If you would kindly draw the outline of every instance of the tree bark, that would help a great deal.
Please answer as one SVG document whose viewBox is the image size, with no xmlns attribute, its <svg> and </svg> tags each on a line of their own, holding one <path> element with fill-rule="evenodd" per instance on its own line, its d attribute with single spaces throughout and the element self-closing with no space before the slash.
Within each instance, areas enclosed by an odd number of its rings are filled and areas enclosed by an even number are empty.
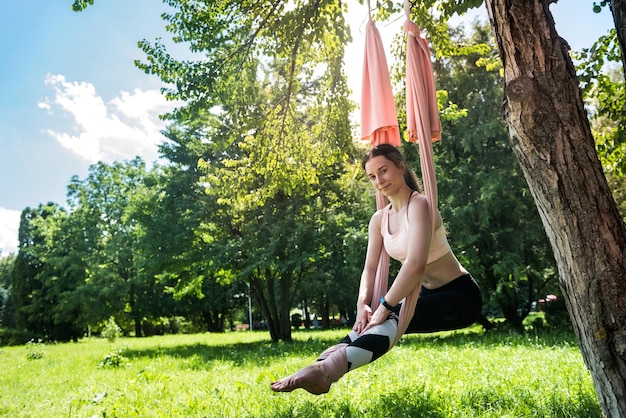
<svg viewBox="0 0 626 418">
<path fill-rule="evenodd" d="M 279 308 L 281 313 L 280 316 L 280 321 L 279 328 L 280 334 L 279 336 L 282 341 L 291 341 L 292 339 L 290 312 L 293 300 L 291 296 L 292 290 L 292 277 L 291 272 L 285 272 L 280 279 L 279 282 L 280 301 Z"/>
<path fill-rule="evenodd" d="M 139 318 L 134 318 L 134 322 L 135 334 L 136 337 L 143 337 L 143 335 L 141 325 L 141 319 Z"/>
<path fill-rule="evenodd" d="M 602 409 L 607 417 L 626 417 L 626 266 L 624 252 L 626 248 L 626 232 L 599 162 L 575 72 L 565 43 L 556 32 L 548 0 L 486 0 L 489 17 L 504 65 L 505 91 L 503 110 L 511 142 L 537 206 L 558 266 L 561 286 L 572 322 L 578 338 L 585 364 L 590 371 Z"/>
<path fill-rule="evenodd" d="M 250 290 L 265 320 L 271 338 L 273 342 L 279 341 L 279 329 L 278 322 L 279 324 L 278 314 L 275 308 L 272 304 L 275 298 L 272 297 L 273 279 L 269 278 L 268 280 L 269 284 L 266 298 L 262 281 L 257 277 L 250 277 Z M 259 276 L 258 272 L 254 275 Z"/>
</svg>

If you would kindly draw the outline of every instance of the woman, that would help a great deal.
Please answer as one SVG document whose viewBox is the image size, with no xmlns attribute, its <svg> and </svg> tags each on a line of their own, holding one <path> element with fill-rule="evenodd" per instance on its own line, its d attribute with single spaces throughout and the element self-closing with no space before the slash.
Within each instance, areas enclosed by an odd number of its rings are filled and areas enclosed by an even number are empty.
<svg viewBox="0 0 626 418">
<path fill-rule="evenodd" d="M 372 185 L 389 200 L 390 204 L 374 213 L 369 223 L 367 252 L 358 295 L 356 321 L 351 332 L 337 345 L 325 351 L 314 364 L 306 367 L 294 374 L 271 384 L 272 391 L 287 392 L 301 387 L 313 394 L 327 393 L 332 383 L 347 372 L 375 360 L 388 351 L 395 340 L 398 329 L 398 314 L 403 300 L 421 283 L 421 289 L 413 317 L 405 333 L 422 333 L 464 328 L 472 324 L 481 314 L 482 300 L 478 285 L 452 252 L 447 240 L 441 216 L 438 211 L 434 220 L 430 218 L 427 198 L 419 191 L 417 176 L 409 168 L 400 152 L 393 145 L 381 144 L 371 149 L 363 158 L 362 165 Z M 391 257 L 403 263 L 397 276 L 374 313 L 370 308 L 379 255 L 383 246 Z M 433 234 L 432 221 L 435 225 Z"/>
</svg>

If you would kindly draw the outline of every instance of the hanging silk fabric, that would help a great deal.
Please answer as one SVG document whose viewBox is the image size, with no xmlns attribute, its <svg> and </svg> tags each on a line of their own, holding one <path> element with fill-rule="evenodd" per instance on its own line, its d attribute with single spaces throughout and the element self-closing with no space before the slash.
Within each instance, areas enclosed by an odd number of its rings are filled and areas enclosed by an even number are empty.
<svg viewBox="0 0 626 418">
<path fill-rule="evenodd" d="M 432 146 L 432 142 L 439 140 L 441 136 L 441 127 L 429 49 L 427 40 L 420 36 L 420 29 L 410 18 L 410 3 L 404 0 L 404 11 L 407 19 L 403 27 L 407 35 L 406 76 L 406 104 L 408 140 L 419 144 L 422 179 L 424 186 L 424 193 L 428 200 L 433 232 L 437 213 L 438 198 Z M 389 143 L 395 146 L 400 146 L 397 118 L 389 74 L 381 38 L 372 20 L 370 12 L 366 33 L 362 96 L 361 103 L 361 139 L 370 141 L 373 146 L 383 143 Z M 388 285 L 389 256 L 383 247 L 380 256 L 373 291 L 372 310 L 378 307 L 380 297 L 387 293 Z M 412 318 L 421 288 L 421 283 L 403 302 L 399 320 L 397 337 L 392 346 L 397 343 L 406 330 Z M 381 210 L 387 203 L 386 198 L 377 191 L 377 207 Z M 372 10 L 368 0 L 368 11 Z"/>
<path fill-rule="evenodd" d="M 365 49 L 361 95 L 361 139 L 370 142 L 372 148 L 382 143 L 388 143 L 397 147 L 401 145 L 398 121 L 385 52 L 380 34 L 371 17 L 371 8 L 368 0 L 368 21 L 366 26 Z M 387 290 L 389 269 L 389 256 L 383 248 L 379 257 L 374 288 L 372 292 L 374 296 L 371 303 L 371 307 L 374 311 L 378 306 L 380 296 L 385 294 Z M 376 194 L 377 208 L 380 209 L 386 206 L 388 202 L 386 197 L 377 190 Z"/>
<path fill-rule="evenodd" d="M 361 140 L 369 141 L 372 147 L 385 143 L 391 144 L 397 147 L 401 145 L 398 121 L 388 67 L 382 41 L 380 34 L 373 21 L 370 13 L 366 27 L 365 48 L 361 95 Z"/>
</svg>

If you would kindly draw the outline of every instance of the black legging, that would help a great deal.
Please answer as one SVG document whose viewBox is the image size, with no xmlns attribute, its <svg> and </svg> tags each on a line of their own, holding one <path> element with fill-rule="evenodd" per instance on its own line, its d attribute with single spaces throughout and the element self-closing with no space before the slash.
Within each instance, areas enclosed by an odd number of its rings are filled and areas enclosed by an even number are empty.
<svg viewBox="0 0 626 418">
<path fill-rule="evenodd" d="M 432 290 L 422 287 L 418 299 L 413 317 L 405 333 L 426 333 L 464 328 L 474 323 L 482 312 L 482 300 L 480 288 L 470 274 L 461 276 L 445 285 Z"/>
<path fill-rule="evenodd" d="M 465 328 L 475 322 L 481 313 L 482 305 L 482 299 L 479 287 L 470 274 L 466 274 L 439 288 L 430 290 L 422 287 L 416 306 L 414 315 L 405 333 L 424 333 Z M 389 316 L 385 322 L 372 328 L 365 333 L 360 335 L 352 330 L 338 345 L 345 345 L 348 362 L 348 370 L 352 370 L 377 359 L 388 351 L 397 333 L 397 324 L 400 305 Z M 326 356 L 322 355 L 318 360 L 322 360 Z"/>
</svg>

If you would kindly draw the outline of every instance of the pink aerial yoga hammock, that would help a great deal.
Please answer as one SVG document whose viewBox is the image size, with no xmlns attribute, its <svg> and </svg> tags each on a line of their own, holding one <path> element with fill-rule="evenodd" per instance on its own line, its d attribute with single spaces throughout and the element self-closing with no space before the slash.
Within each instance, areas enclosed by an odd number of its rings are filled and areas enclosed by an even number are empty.
<svg viewBox="0 0 626 418">
<path fill-rule="evenodd" d="M 437 211 L 438 198 L 432 146 L 432 142 L 441 139 L 441 128 L 429 49 L 427 40 L 420 36 L 420 29 L 410 18 L 410 3 L 404 0 L 404 10 L 407 19 L 403 28 L 407 35 L 406 78 L 406 104 L 408 141 L 419 143 L 421 170 L 425 196 L 428 200 L 433 233 Z M 373 147 L 384 142 L 399 146 L 401 142 L 389 133 L 394 131 L 394 120 L 397 129 L 397 120 L 390 79 L 380 36 L 370 16 L 366 33 L 366 48 L 364 64 L 361 124 L 362 128 L 361 139 L 369 140 Z M 376 310 L 380 296 L 384 295 L 388 288 L 388 277 L 389 257 L 383 247 L 379 260 L 372 298 L 372 310 Z M 421 288 L 421 283 L 405 300 L 401 309 L 396 339 L 391 346 L 397 343 L 406 330 L 412 318 Z M 386 199 L 377 191 L 377 205 L 379 209 L 387 204 Z M 372 69 L 374 64 L 377 72 Z"/>
<path fill-rule="evenodd" d="M 382 143 L 388 143 L 397 147 L 401 145 L 398 121 L 389 72 L 384 49 L 380 34 L 369 13 L 366 29 L 364 63 L 363 68 L 361 100 L 361 140 L 369 141 L 373 148 Z M 371 307 L 374 311 L 378 306 L 380 297 L 386 293 L 388 284 L 389 256 L 383 248 L 379 257 Z M 380 209 L 386 206 L 388 202 L 385 196 L 377 190 L 376 192 L 377 208 Z M 368 12 L 372 10 L 368 0 Z"/>
<path fill-rule="evenodd" d="M 404 8 L 407 19 L 404 25 L 404 30 L 407 34 L 406 91 L 407 121 L 408 141 L 419 143 L 420 160 L 424 192 L 428 200 L 430 216 L 434 230 L 437 208 L 437 190 L 432 147 L 432 142 L 440 139 L 441 129 L 429 49 L 426 39 L 421 37 L 419 28 L 410 19 L 410 4 L 405 0 Z M 366 30 L 361 109 L 361 139 L 369 141 L 374 146 L 383 143 L 389 143 L 395 146 L 401 145 L 396 111 L 386 59 L 380 35 L 372 20 L 370 14 Z M 346 343 L 340 343 L 326 350 L 319 356 L 318 360 L 324 360 L 323 364 L 331 382 L 336 382 L 347 370 Z M 387 292 L 388 284 L 389 256 L 383 247 L 379 259 L 371 304 L 372 310 L 376 310 L 379 304 L 379 298 Z M 395 341 L 391 342 L 390 349 L 398 342 L 406 330 L 412 318 L 421 288 L 421 283 L 403 302 L 399 317 L 398 330 Z M 377 191 L 377 207 L 380 209 L 387 205 L 387 198 Z"/>
</svg>

